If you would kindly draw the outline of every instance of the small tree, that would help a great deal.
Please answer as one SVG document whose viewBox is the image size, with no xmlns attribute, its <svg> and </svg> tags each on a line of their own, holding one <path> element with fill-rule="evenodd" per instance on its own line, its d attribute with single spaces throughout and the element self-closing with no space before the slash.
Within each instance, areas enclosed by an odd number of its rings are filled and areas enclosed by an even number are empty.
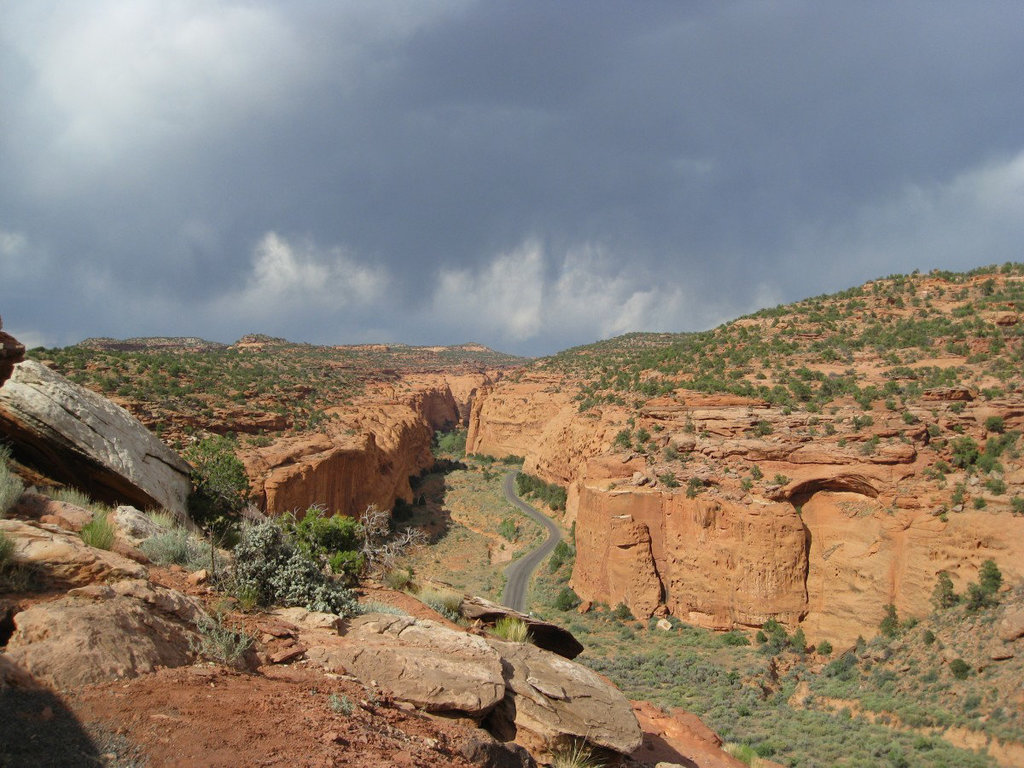
<svg viewBox="0 0 1024 768">
<path fill-rule="evenodd" d="M 932 596 L 932 604 L 936 610 L 942 610 L 955 606 L 959 601 L 959 596 L 955 593 L 952 581 L 949 575 L 945 572 L 939 572 Z"/>
<path fill-rule="evenodd" d="M 1002 584 L 1002 575 L 1000 570 L 993 560 L 987 559 L 982 564 L 979 571 L 979 585 L 986 594 L 992 596 L 998 591 Z"/>
<path fill-rule="evenodd" d="M 250 488 L 244 466 L 234 453 L 235 442 L 224 436 L 211 436 L 189 446 L 184 453 L 184 457 L 192 466 L 191 476 L 194 489 L 188 500 L 189 512 L 196 522 L 218 533 L 222 534 L 234 524 L 248 500 Z"/>
<path fill-rule="evenodd" d="M 885 608 L 886 613 L 879 626 L 880 631 L 885 637 L 892 638 L 896 637 L 899 633 L 900 629 L 900 625 L 895 604 L 887 604 Z"/>
</svg>

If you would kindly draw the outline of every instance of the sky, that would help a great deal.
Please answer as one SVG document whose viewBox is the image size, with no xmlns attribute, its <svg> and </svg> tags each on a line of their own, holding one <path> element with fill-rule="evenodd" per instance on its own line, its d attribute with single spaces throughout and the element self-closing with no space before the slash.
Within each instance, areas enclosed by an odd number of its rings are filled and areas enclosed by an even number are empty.
<svg viewBox="0 0 1024 768">
<path fill-rule="evenodd" d="M 883 275 L 1024 261 L 1024 3 L 1013 1 L 636 0 L 373 0 L 223 0 L 0 0 L 0 311 L 5 329 L 29 346 L 64 346 L 92 336 L 197 336 L 228 343 L 249 332 L 314 343 L 485 344 L 502 351 L 537 356 L 631 331 L 699 331 L 763 307 L 845 289 Z"/>
</svg>

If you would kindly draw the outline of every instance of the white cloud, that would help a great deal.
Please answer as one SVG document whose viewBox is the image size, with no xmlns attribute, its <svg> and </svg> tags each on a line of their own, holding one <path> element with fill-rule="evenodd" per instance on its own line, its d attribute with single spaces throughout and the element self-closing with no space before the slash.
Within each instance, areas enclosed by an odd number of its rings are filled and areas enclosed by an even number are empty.
<svg viewBox="0 0 1024 768">
<path fill-rule="evenodd" d="M 226 301 L 239 313 L 252 315 L 253 321 L 281 315 L 292 315 L 312 310 L 330 315 L 369 305 L 381 298 L 388 284 L 388 276 L 383 269 L 361 263 L 338 247 L 325 250 L 308 241 L 295 244 L 272 231 L 266 233 L 254 248 L 251 271 L 241 292 L 217 301 Z"/>
<path fill-rule="evenodd" d="M 433 313 L 443 322 L 469 328 L 480 328 L 488 333 L 497 332 L 506 339 L 517 342 L 535 337 L 540 330 L 542 322 L 544 277 L 544 256 L 540 243 L 530 240 L 515 250 L 498 256 L 478 270 L 442 270 L 434 296 Z"/>
<path fill-rule="evenodd" d="M 641 270 L 613 257 L 600 247 L 592 245 L 574 247 L 565 253 L 551 275 L 548 269 L 549 257 L 539 240 L 530 239 L 513 251 L 500 254 L 476 270 L 443 270 L 439 278 L 432 302 L 432 311 L 447 326 L 462 326 L 468 339 L 477 330 L 515 344 L 543 338 L 578 343 L 637 330 L 678 330 L 685 304 L 683 288 L 661 286 Z"/>
</svg>

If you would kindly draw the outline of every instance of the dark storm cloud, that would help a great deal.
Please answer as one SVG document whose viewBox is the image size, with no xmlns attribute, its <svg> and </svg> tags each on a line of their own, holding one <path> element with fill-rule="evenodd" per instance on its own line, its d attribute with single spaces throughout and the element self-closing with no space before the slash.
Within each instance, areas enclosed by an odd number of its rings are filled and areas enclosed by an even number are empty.
<svg viewBox="0 0 1024 768">
<path fill-rule="evenodd" d="M 1019 260 L 1024 224 L 1024 91 L 1024 26 L 1019 3 L 668 3 L 157 3 L 123 2 L 0 3 L 0 174 L 0 315 L 30 343 L 70 343 L 88 335 L 194 334 L 227 341 L 252 330 L 319 342 L 374 340 L 448 344 L 473 339 L 512 351 L 541 353 L 633 329 L 695 330 L 768 304 L 841 288 L 890 272 Z"/>
</svg>

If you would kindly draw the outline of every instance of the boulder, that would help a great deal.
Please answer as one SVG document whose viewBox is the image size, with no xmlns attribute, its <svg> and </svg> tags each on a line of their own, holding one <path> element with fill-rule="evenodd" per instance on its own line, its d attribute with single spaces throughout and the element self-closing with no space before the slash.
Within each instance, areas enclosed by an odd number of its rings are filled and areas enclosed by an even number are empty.
<svg viewBox="0 0 1024 768">
<path fill-rule="evenodd" d="M 114 552 L 89 547 L 77 536 L 50 524 L 28 522 L 4 518 L 0 523 L 0 530 L 14 542 L 13 560 L 29 567 L 36 574 L 49 583 L 64 586 L 80 586 L 109 579 L 141 579 L 147 576 L 147 569 L 138 563 Z"/>
<path fill-rule="evenodd" d="M 464 597 L 459 608 L 461 615 L 471 621 L 479 621 L 493 625 L 498 619 L 509 617 L 518 619 L 528 626 L 534 645 L 572 660 L 584 650 L 584 646 L 567 630 L 554 624 L 522 613 L 479 597 Z"/>
<path fill-rule="evenodd" d="M 478 729 L 459 746 L 459 753 L 470 762 L 482 768 L 534 768 L 536 763 L 526 749 L 513 742 L 506 743 L 499 741 L 483 729 Z"/>
<path fill-rule="evenodd" d="M 1005 611 L 1003 617 L 997 626 L 996 633 L 999 639 L 1005 643 L 1011 642 L 1020 638 L 1024 637 L 1024 605 L 1014 605 L 1008 607 Z"/>
<path fill-rule="evenodd" d="M 488 717 L 487 722 L 492 732 L 503 741 L 515 740 L 537 755 L 580 740 L 624 754 L 631 754 L 642 744 L 642 734 L 630 704 L 617 688 L 593 671 L 577 663 L 529 644 L 511 643 L 489 638 L 487 643 L 501 655 L 506 694 L 501 702 Z"/>
<path fill-rule="evenodd" d="M 33 360 L 26 360 L 15 366 L 13 375 L 0 390 L 0 433 L 12 444 L 19 459 L 57 481 L 78 487 L 94 498 L 109 503 L 129 503 L 143 508 L 162 507 L 185 518 L 186 501 L 191 488 L 188 465 L 126 411 L 102 396 L 78 385 Z"/>
<path fill-rule="evenodd" d="M 25 347 L 13 337 L 2 331 L 2 319 L 0 319 L 0 387 L 11 375 L 15 365 L 24 359 Z"/>
<path fill-rule="evenodd" d="M 350 673 L 366 683 L 371 681 L 396 699 L 408 702 L 435 712 L 463 712 L 475 716 L 483 715 L 501 701 L 506 692 L 500 657 L 482 638 L 448 629 L 435 622 L 406 616 L 368 614 L 351 620 L 345 630 L 343 643 L 310 647 L 306 658 L 332 672 Z"/>
<path fill-rule="evenodd" d="M 6 649 L 8 659 L 38 679 L 60 690 L 154 672 L 157 668 L 182 666 L 193 662 L 191 645 L 195 638 L 188 619 L 202 609 L 184 595 L 143 582 L 129 582 L 111 586 L 95 585 L 51 602 L 36 605 L 14 616 L 15 630 Z"/>
<path fill-rule="evenodd" d="M 633 702 L 633 709 L 644 734 L 644 744 L 633 756 L 635 760 L 649 764 L 657 761 L 658 766 L 678 765 L 705 768 L 743 768 L 746 764 L 724 751 L 722 739 L 695 715 L 678 708 L 665 711 L 647 702 Z"/>
</svg>

